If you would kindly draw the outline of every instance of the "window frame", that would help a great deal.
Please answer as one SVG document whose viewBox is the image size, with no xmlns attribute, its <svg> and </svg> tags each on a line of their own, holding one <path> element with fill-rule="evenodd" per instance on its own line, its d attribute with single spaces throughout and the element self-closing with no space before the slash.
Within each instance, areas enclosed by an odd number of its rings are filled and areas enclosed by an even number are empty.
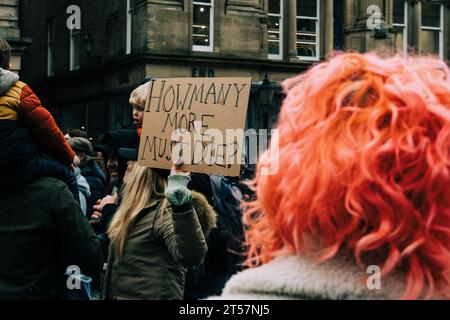
<svg viewBox="0 0 450 320">
<path fill-rule="evenodd" d="M 192 41 L 194 44 L 194 19 L 194 10 L 196 5 L 201 5 L 210 7 L 210 19 L 209 40 L 209 46 L 202 46 L 193 44 L 192 46 L 192 50 L 194 51 L 201 52 L 213 52 L 214 50 L 214 18 L 215 4 L 215 0 L 211 0 L 211 3 L 200 2 L 195 0 L 193 1 L 192 10 Z"/>
<path fill-rule="evenodd" d="M 126 12 L 127 16 L 126 21 L 126 55 L 127 55 L 131 54 L 132 50 L 132 27 L 133 13 L 133 9 L 131 5 L 131 0 L 127 0 L 127 5 Z"/>
<path fill-rule="evenodd" d="M 404 23 L 402 24 L 393 22 L 392 25 L 393 27 L 402 28 L 403 30 L 403 53 L 406 57 L 408 54 L 408 38 L 409 34 L 408 29 L 409 28 L 408 21 L 409 11 L 408 2 L 409 1 L 405 0 L 402 2 L 404 3 L 404 7 L 403 11 L 404 15 Z M 394 16 L 393 18 L 392 22 L 393 21 L 394 21 Z"/>
<path fill-rule="evenodd" d="M 79 43 L 78 54 L 79 55 L 78 59 L 78 63 L 79 64 L 75 65 L 75 36 L 78 35 L 80 36 L 79 42 L 81 41 L 81 30 L 77 29 L 72 29 L 74 30 L 69 30 L 70 42 L 70 71 L 80 70 L 81 58 L 81 51 L 80 53 L 81 48 L 81 44 Z"/>
<path fill-rule="evenodd" d="M 320 35 L 321 31 L 320 22 L 320 13 L 321 11 L 320 0 L 315 0 L 316 2 L 316 17 L 306 16 L 299 15 L 299 12 L 297 12 L 296 21 L 297 25 L 299 20 L 311 20 L 315 21 L 316 25 L 316 41 L 315 45 L 316 49 L 316 56 L 312 57 L 306 56 L 299 56 L 298 53 L 297 45 L 300 44 L 311 44 L 306 42 L 302 43 L 302 42 L 297 40 L 297 36 L 300 35 L 296 27 L 296 42 L 297 58 L 302 61 L 319 61 L 320 59 L 320 43 L 321 39 Z M 298 1 L 303 1 L 301 0 L 295 0 Z"/>
<path fill-rule="evenodd" d="M 55 37 L 56 31 L 55 24 L 55 20 L 52 16 L 52 18 L 47 19 L 47 76 L 49 77 L 54 75 L 55 73 L 54 67 L 54 63 L 55 43 L 56 45 Z"/>
<path fill-rule="evenodd" d="M 440 26 L 438 27 L 434 27 L 424 26 L 422 22 L 422 24 L 420 29 L 421 31 L 425 30 L 432 31 L 439 31 L 439 52 L 438 54 L 441 59 L 444 59 L 444 12 L 445 14 L 444 7 L 444 3 L 440 2 Z M 423 52 L 423 47 L 422 49 L 422 54 Z M 422 9 L 423 11 L 423 6 Z"/>
<path fill-rule="evenodd" d="M 271 41 L 274 42 L 278 42 L 279 44 L 279 53 L 277 54 L 268 54 L 268 59 L 273 60 L 282 60 L 283 58 L 284 52 L 283 47 L 284 49 L 284 0 L 279 0 L 280 2 L 280 12 L 279 14 L 275 14 L 271 13 L 268 11 L 268 17 L 277 17 L 279 20 L 279 40 L 277 41 Z M 269 38 L 267 42 L 271 42 Z M 269 35 L 270 31 L 268 30 L 267 30 Z"/>
</svg>

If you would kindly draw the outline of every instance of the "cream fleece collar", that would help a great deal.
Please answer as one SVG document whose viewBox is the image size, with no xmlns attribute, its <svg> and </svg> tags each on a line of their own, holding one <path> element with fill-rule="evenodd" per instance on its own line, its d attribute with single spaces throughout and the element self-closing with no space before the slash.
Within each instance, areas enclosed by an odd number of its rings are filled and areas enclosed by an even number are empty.
<svg viewBox="0 0 450 320">
<path fill-rule="evenodd" d="M 386 279 L 381 278 L 381 289 L 370 290 L 364 277 L 373 275 L 360 269 L 352 259 L 338 258 L 318 264 L 297 256 L 287 256 L 278 258 L 267 264 L 257 268 L 244 271 L 234 276 L 227 284 L 220 299 L 339 299 L 400 299 L 403 295 L 405 287 L 404 277 L 399 274 L 390 275 Z"/>
</svg>

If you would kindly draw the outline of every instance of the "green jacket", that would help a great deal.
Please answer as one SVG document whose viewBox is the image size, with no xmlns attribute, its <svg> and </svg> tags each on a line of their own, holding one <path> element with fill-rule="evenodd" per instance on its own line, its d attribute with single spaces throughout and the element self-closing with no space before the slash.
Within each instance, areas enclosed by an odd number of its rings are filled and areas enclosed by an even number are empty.
<svg viewBox="0 0 450 320">
<path fill-rule="evenodd" d="M 107 270 L 103 294 L 103 299 L 121 300 L 125 299 L 160 300 L 183 299 L 185 279 L 187 267 L 201 264 L 207 251 L 206 236 L 216 223 L 216 214 L 203 195 L 193 192 L 193 205 L 184 213 L 173 212 L 169 203 L 166 199 L 158 199 L 140 213 L 133 226 L 132 230 L 129 234 L 124 249 L 124 255 L 121 260 L 115 256 L 114 243 L 110 244 Z"/>
<path fill-rule="evenodd" d="M 65 298 L 66 279 L 63 275 L 68 266 L 77 265 L 82 273 L 89 276 L 97 275 L 101 271 L 103 264 L 103 255 L 97 238 L 79 206 L 64 183 L 52 178 L 43 178 L 23 186 L 3 192 L 0 197 L 0 299 L 54 299 Z"/>
</svg>

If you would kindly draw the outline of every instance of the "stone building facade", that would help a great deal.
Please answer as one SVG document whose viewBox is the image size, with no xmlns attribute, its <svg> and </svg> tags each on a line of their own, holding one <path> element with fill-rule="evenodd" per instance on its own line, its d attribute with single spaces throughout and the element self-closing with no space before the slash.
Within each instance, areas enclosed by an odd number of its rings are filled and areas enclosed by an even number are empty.
<svg viewBox="0 0 450 320">
<path fill-rule="evenodd" d="M 254 128 L 270 127 L 276 118 L 282 97 L 280 86 L 282 80 L 302 72 L 335 50 L 367 51 L 379 50 L 392 54 L 403 51 L 439 55 L 444 59 L 449 59 L 449 21 L 450 1 L 387 0 L 118 0 L 21 0 L 22 34 L 34 41 L 23 58 L 22 77 L 33 86 L 63 128 L 84 127 L 92 137 L 107 130 L 129 127 L 131 114 L 128 99 L 130 91 L 149 77 L 251 77 L 254 81 L 247 125 Z M 81 9 L 81 29 L 69 31 L 66 24 L 71 15 L 67 10 L 73 4 Z"/>
<path fill-rule="evenodd" d="M 10 44 L 12 48 L 12 52 L 11 61 L 12 69 L 16 72 L 20 72 L 21 68 L 21 63 L 22 57 L 27 47 L 31 44 L 30 40 L 22 37 L 20 27 L 19 16 L 20 0 L 0 0 L 0 38 L 6 39 Z"/>
</svg>

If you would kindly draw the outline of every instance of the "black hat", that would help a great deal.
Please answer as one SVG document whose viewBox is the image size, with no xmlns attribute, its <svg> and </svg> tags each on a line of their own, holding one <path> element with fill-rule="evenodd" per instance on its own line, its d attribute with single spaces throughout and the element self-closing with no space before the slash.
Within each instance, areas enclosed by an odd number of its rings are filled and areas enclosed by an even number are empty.
<svg viewBox="0 0 450 320">
<path fill-rule="evenodd" d="M 120 148 L 118 151 L 118 156 L 126 160 L 133 161 L 137 161 L 138 159 L 138 153 L 139 153 L 138 149 L 132 148 Z"/>
<path fill-rule="evenodd" d="M 140 139 L 136 131 L 137 130 L 118 130 L 116 131 L 107 132 L 105 135 L 103 135 L 98 144 L 94 149 L 101 152 L 105 153 L 109 156 L 118 156 L 118 150 L 121 148 L 138 148 L 139 146 Z"/>
</svg>

